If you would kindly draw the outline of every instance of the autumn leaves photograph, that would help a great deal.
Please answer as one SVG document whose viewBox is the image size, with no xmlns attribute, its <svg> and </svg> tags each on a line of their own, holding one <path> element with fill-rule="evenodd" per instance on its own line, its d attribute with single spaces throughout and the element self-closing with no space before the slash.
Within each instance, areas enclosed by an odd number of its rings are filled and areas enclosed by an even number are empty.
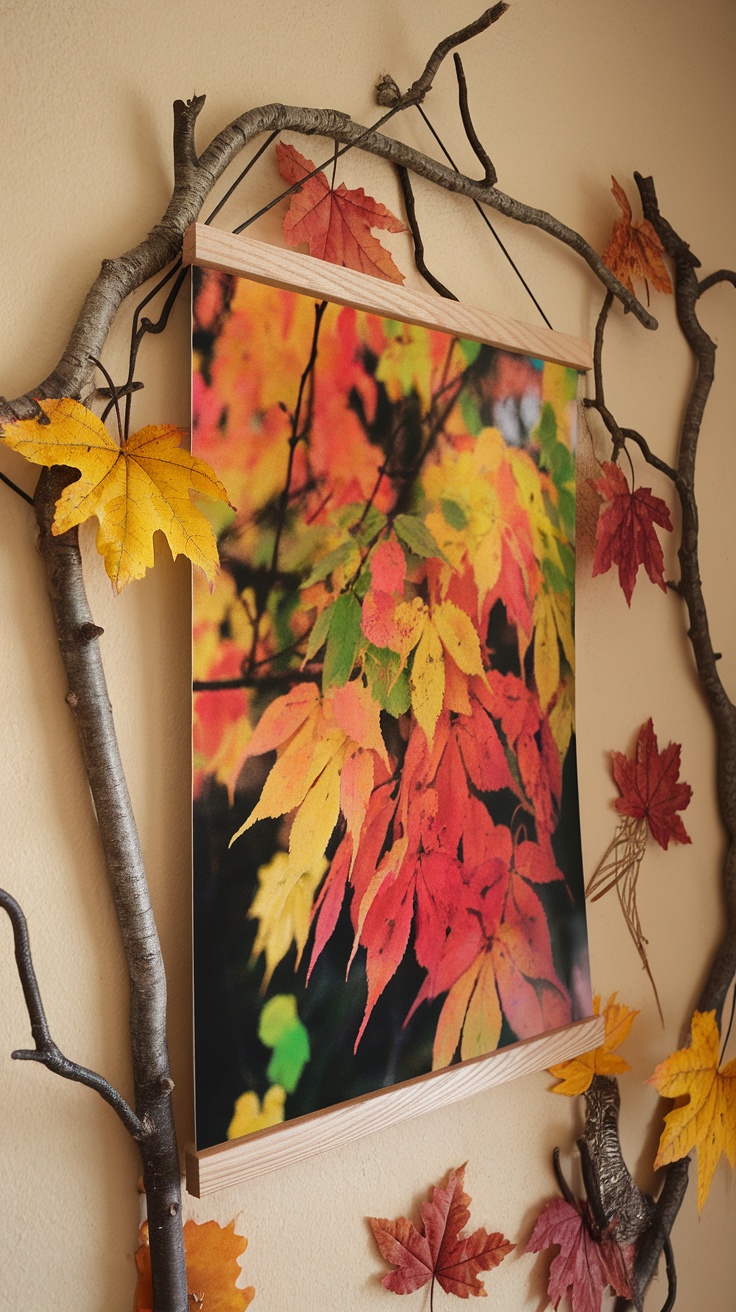
<svg viewBox="0 0 736 1312">
<path fill-rule="evenodd" d="M 194 580 L 194 891 L 197 1142 L 203 1148 L 495 1050 L 591 1014 L 575 770 L 573 637 L 576 373 L 571 369 L 216 271 L 193 270 L 193 451 L 213 466 L 231 502 L 203 505 L 218 540 L 221 566 L 212 590 L 205 578 Z"/>
</svg>

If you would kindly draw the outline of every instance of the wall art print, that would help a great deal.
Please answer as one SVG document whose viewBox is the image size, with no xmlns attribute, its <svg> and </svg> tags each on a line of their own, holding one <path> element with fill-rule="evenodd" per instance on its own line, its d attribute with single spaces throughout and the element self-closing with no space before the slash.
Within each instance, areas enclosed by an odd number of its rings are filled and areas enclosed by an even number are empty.
<svg viewBox="0 0 736 1312">
<path fill-rule="evenodd" d="M 214 590 L 194 579 L 194 887 L 196 1130 L 199 1150 L 559 1028 L 591 1013 L 574 749 L 574 455 L 577 373 L 570 368 L 214 270 L 193 269 L 193 450 L 213 465 L 236 508 L 205 505 L 219 539 L 221 566 Z"/>
</svg>

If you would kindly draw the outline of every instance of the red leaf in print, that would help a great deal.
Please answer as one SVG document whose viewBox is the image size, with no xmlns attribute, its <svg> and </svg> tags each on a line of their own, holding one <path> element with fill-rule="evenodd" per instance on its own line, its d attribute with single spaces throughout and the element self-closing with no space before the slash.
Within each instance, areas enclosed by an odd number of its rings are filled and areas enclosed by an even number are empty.
<svg viewBox="0 0 736 1312">
<path fill-rule="evenodd" d="M 465 1237 L 462 1232 L 470 1220 L 469 1206 L 471 1199 L 464 1191 L 464 1165 L 449 1172 L 445 1185 L 433 1187 L 431 1199 L 421 1206 L 422 1233 L 405 1216 L 392 1220 L 369 1217 L 369 1222 L 381 1254 L 396 1269 L 383 1277 L 382 1282 L 387 1289 L 398 1294 L 411 1293 L 436 1280 L 444 1291 L 461 1298 L 487 1295 L 478 1275 L 496 1267 L 515 1246 L 498 1233 L 488 1233 L 482 1226 Z"/>
<path fill-rule="evenodd" d="M 670 840 L 686 843 L 692 842 L 677 811 L 685 810 L 691 800 L 692 790 L 689 784 L 679 781 L 681 744 L 671 743 L 660 753 L 651 717 L 639 731 L 633 759 L 613 750 L 611 754 L 615 782 L 623 795 L 614 803 L 618 813 L 640 819 L 646 818 L 652 835 L 662 848 L 667 849 Z"/>
<path fill-rule="evenodd" d="M 310 255 L 397 283 L 403 283 L 404 279 L 389 253 L 372 234 L 371 228 L 381 228 L 395 233 L 405 231 L 404 224 L 383 205 L 364 193 L 362 188 L 348 189 L 343 182 L 334 190 L 323 171 L 309 177 L 315 166 L 292 146 L 279 143 L 276 147 L 280 175 L 291 184 L 307 179 L 292 197 L 283 225 L 286 241 L 291 247 L 308 242 Z"/>
<path fill-rule="evenodd" d="M 632 492 L 620 467 L 610 462 L 604 462 L 602 478 L 590 481 L 593 487 L 605 501 L 598 518 L 596 533 L 596 549 L 592 572 L 594 577 L 608 571 L 614 564 L 618 566 L 619 581 L 627 601 L 630 606 L 639 566 L 643 565 L 651 581 L 666 591 L 663 573 L 664 556 L 654 525 L 672 532 L 669 509 L 662 499 L 652 494 L 651 488 L 641 487 Z"/>
<path fill-rule="evenodd" d="M 538 1252 L 552 1246 L 559 1246 L 560 1250 L 551 1263 L 548 1285 L 548 1294 L 555 1310 L 562 1298 L 569 1295 L 573 1312 L 600 1312 L 603 1292 L 609 1286 L 622 1297 L 632 1298 L 631 1278 L 634 1250 L 633 1244 L 622 1247 L 611 1237 L 595 1238 L 592 1232 L 591 1214 L 587 1202 L 582 1201 L 576 1206 L 559 1197 L 547 1204 L 537 1220 L 525 1251 Z"/>
</svg>

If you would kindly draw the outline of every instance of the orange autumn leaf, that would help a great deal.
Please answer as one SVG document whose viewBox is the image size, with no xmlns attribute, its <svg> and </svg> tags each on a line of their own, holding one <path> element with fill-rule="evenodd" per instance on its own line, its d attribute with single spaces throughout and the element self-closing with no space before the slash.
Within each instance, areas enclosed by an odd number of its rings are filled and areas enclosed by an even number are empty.
<svg viewBox="0 0 736 1312">
<path fill-rule="evenodd" d="M 693 1015 L 690 1046 L 673 1053 L 658 1066 L 648 1082 L 663 1096 L 677 1100 L 678 1104 L 667 1114 L 654 1165 L 658 1168 L 683 1158 L 695 1148 L 698 1155 L 698 1209 L 700 1213 L 707 1198 L 718 1160 L 724 1152 L 733 1168 L 736 1164 L 736 1058 L 718 1069 L 719 1032 L 714 1011 L 702 1013 L 696 1011 Z"/>
<path fill-rule="evenodd" d="M 247 1248 L 247 1239 L 235 1233 L 235 1221 L 223 1228 L 215 1221 L 199 1223 L 189 1219 L 183 1227 L 188 1294 L 191 1306 L 200 1308 L 207 1312 L 245 1312 L 255 1295 L 254 1287 L 236 1288 L 236 1282 L 241 1274 L 239 1259 Z M 138 1275 L 133 1312 L 153 1312 L 153 1295 L 148 1223 L 144 1221 L 139 1232 L 140 1245 L 135 1254 L 135 1259 Z"/>
<path fill-rule="evenodd" d="M 362 188 L 348 189 L 343 182 L 336 188 L 331 187 L 323 171 L 307 178 L 315 166 L 292 146 L 279 143 L 276 147 L 280 175 L 291 184 L 307 179 L 293 196 L 282 226 L 289 246 L 307 243 L 312 256 L 397 283 L 403 283 L 404 279 L 389 253 L 372 234 L 371 229 L 380 228 L 396 233 L 405 231 L 404 224 L 381 203 L 366 195 Z"/>
<path fill-rule="evenodd" d="M 183 431 L 168 425 L 146 426 L 118 446 L 97 416 L 72 398 L 40 401 L 43 420 L 36 417 L 4 425 L 2 441 L 35 464 L 67 466 L 79 470 L 81 477 L 66 487 L 56 505 L 52 531 L 57 536 L 95 516 L 98 520 L 97 548 L 117 594 L 131 580 L 141 578 L 154 561 L 153 538 L 155 531 L 163 532 L 174 556 L 184 554 L 213 581 L 219 563 L 216 541 L 208 520 L 192 502 L 190 494 L 202 494 L 214 500 L 228 501 L 227 492 L 208 464 L 194 457 L 179 445 Z"/>
<path fill-rule="evenodd" d="M 656 290 L 672 294 L 672 285 L 662 258 L 663 247 L 655 230 L 648 220 L 633 221 L 632 211 L 627 195 L 616 179 L 612 177 L 612 192 L 622 211 L 622 216 L 615 221 L 611 237 L 602 257 L 605 264 L 631 293 L 635 294 L 633 279 L 643 280 L 648 289 L 649 283 Z"/>
<path fill-rule="evenodd" d="M 569 1096 L 574 1096 L 584 1093 L 590 1086 L 594 1075 L 616 1075 L 631 1068 L 622 1057 L 615 1055 L 615 1051 L 624 1041 L 638 1012 L 616 1002 L 617 994 L 613 993 L 607 1002 L 603 1012 L 605 1028 L 604 1041 L 599 1047 L 549 1068 L 551 1074 L 561 1082 L 550 1091 Z M 600 1015 L 600 996 L 596 995 L 593 1000 L 594 1015 Z"/>
</svg>

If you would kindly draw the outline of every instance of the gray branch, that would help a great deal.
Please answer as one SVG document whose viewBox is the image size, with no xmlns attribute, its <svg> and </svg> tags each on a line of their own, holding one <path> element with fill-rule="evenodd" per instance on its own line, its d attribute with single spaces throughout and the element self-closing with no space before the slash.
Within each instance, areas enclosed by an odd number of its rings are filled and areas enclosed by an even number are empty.
<svg viewBox="0 0 736 1312">
<path fill-rule="evenodd" d="M 26 918 L 18 902 L 4 890 L 0 889 L 0 908 L 6 911 L 13 929 L 15 954 L 18 972 L 31 1025 L 31 1033 L 36 1046 L 31 1050 L 17 1050 L 12 1053 L 13 1059 L 39 1062 L 61 1077 L 83 1084 L 97 1092 L 115 1111 L 131 1136 L 140 1141 L 147 1133 L 147 1127 L 135 1114 L 123 1097 L 100 1075 L 68 1059 L 59 1049 L 51 1037 L 33 964 Z"/>
<path fill-rule="evenodd" d="M 88 294 L 65 349 L 55 369 L 43 382 L 13 402 L 0 401 L 0 419 L 33 414 L 33 398 L 81 395 L 90 381 L 90 356 L 100 356 L 113 321 L 123 301 L 179 255 L 184 231 L 197 217 L 210 192 L 230 164 L 249 143 L 263 133 L 289 130 L 326 138 L 370 153 L 417 174 L 447 191 L 477 201 L 518 222 L 536 227 L 580 255 L 603 285 L 647 328 L 656 328 L 657 321 L 617 279 L 581 235 L 550 214 L 515 199 L 483 181 L 475 180 L 388 136 L 357 123 L 339 111 L 288 106 L 276 103 L 247 111 L 224 128 L 198 157 L 194 143 L 195 125 L 205 100 L 202 95 L 187 102 L 174 102 L 174 190 L 164 215 L 145 240 L 115 259 L 104 259 L 100 272 Z"/>
</svg>

